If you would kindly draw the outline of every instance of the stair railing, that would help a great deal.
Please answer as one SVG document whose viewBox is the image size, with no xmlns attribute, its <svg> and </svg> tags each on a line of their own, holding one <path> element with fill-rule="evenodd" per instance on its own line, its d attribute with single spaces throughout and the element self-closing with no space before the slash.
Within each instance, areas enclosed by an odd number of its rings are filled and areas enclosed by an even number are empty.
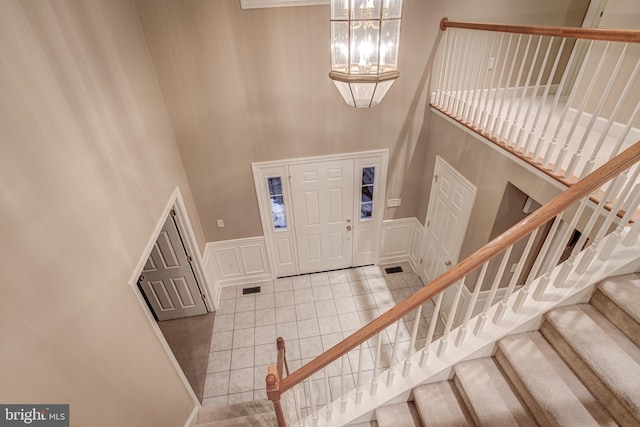
<svg viewBox="0 0 640 427">
<path fill-rule="evenodd" d="M 636 183 L 640 170 L 640 141 L 574 184 L 568 189 L 409 297 L 373 319 L 366 325 L 284 378 L 274 379 L 276 369 L 269 368 L 266 393 L 276 406 L 284 393 L 294 390 L 301 396 L 297 410 L 291 411 L 281 425 L 333 425 L 352 420 L 346 416 L 347 409 L 360 408 L 362 414 L 371 409 L 362 403 L 364 398 L 371 404 L 379 404 L 420 375 L 430 364 L 438 366 L 468 341 L 481 338 L 489 322 L 499 327 L 508 313 L 522 313 L 546 299 L 552 273 L 562 269 L 560 277 L 572 271 L 584 271 L 595 258 L 607 258 L 616 246 L 637 244 L 640 233 L 640 221 L 631 220 L 640 203 L 640 184 Z M 557 268 L 576 227 L 583 233 L 567 260 Z M 490 286 L 489 296 L 481 307 L 475 307 L 479 291 Z M 594 202 L 593 193 L 609 182 L 605 194 Z M 462 289 L 470 289 L 471 295 L 466 305 L 461 303 Z M 564 286 L 563 281 L 554 277 L 553 286 Z M 506 266 L 516 266 L 510 278 Z M 613 235 L 601 247 L 600 242 L 609 234 Z M 502 292 L 502 297 L 496 302 L 497 291 Z M 591 243 L 583 251 L 587 238 Z M 497 271 L 487 275 L 489 267 Z"/>
<path fill-rule="evenodd" d="M 443 17 L 441 28 L 444 34 L 439 46 L 439 63 L 435 66 L 431 104 L 434 109 L 457 121 L 566 185 L 571 185 L 636 141 L 640 138 L 640 31 L 490 24 L 450 21 Z"/>
</svg>

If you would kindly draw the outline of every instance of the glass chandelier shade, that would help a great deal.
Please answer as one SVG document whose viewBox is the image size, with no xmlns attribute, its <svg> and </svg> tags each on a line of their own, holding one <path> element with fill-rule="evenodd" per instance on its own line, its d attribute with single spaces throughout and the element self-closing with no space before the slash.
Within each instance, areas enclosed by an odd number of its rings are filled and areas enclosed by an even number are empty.
<svg viewBox="0 0 640 427">
<path fill-rule="evenodd" d="M 359 108 L 366 108 L 378 105 L 399 75 L 397 64 L 403 0 L 331 0 L 331 56 L 332 68 L 329 75 L 345 100 L 349 105 Z"/>
</svg>

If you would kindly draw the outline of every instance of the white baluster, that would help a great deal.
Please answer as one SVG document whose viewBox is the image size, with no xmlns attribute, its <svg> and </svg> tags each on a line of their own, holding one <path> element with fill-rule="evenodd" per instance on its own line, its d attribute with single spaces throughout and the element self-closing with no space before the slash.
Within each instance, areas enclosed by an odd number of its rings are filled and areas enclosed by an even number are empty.
<svg viewBox="0 0 640 427">
<path fill-rule="evenodd" d="M 615 119 L 626 100 L 631 90 L 631 86 L 636 82 L 637 75 L 640 70 L 640 59 L 636 64 L 636 65 L 632 74 L 621 93 L 622 94 L 618 99 L 613 111 L 610 115 L 605 128 L 600 132 L 600 136 L 590 158 L 585 165 L 580 176 L 581 178 L 584 177 L 590 173 L 595 165 L 595 161 L 613 124 L 615 123 Z"/>
<path fill-rule="evenodd" d="M 395 335 L 393 343 L 393 347 L 392 354 L 390 362 L 390 367 L 388 373 L 386 385 L 390 387 L 395 378 L 396 362 L 398 348 L 399 336 L 401 325 L 401 320 L 398 320 L 395 325 L 396 325 Z"/>
<path fill-rule="evenodd" d="M 516 312 L 520 311 L 529 294 L 529 291 L 532 280 L 532 274 L 535 268 L 536 272 L 542 262 L 542 257 L 538 256 L 534 262 L 534 265 L 531 269 L 528 275 L 522 288 L 520 289 L 513 307 L 513 311 Z M 540 228 L 535 229 L 530 236 L 530 241 L 534 242 L 540 229 Z M 538 264 L 536 268 L 536 263 Z"/>
<path fill-rule="evenodd" d="M 333 411 L 333 406 L 332 401 L 329 381 L 328 377 L 327 368 L 323 369 L 324 373 L 325 396 L 326 402 L 325 411 L 326 409 L 326 419 L 331 422 Z"/>
<path fill-rule="evenodd" d="M 614 147 L 611 151 L 609 155 L 608 159 L 611 159 L 617 155 L 620 151 L 627 137 L 632 129 L 635 122 L 640 116 L 640 101 L 636 106 L 628 121 L 622 134 Z"/>
<path fill-rule="evenodd" d="M 491 130 L 496 119 L 496 111 L 495 111 L 499 96 L 500 87 L 502 84 L 504 73 L 507 67 L 507 62 L 513 39 L 513 34 L 509 34 L 507 46 L 502 63 L 498 80 L 496 84 L 496 87 L 485 127 L 485 132 L 491 135 Z M 499 50 L 498 54 L 501 52 Z"/>
<path fill-rule="evenodd" d="M 520 48 L 521 43 L 522 39 L 522 34 L 518 34 L 518 39 L 513 58 L 512 59 L 510 68 L 509 66 L 509 71 L 502 94 L 501 99 L 499 104 L 498 113 L 489 133 L 493 136 L 497 136 L 500 121 L 502 117 L 505 100 L 507 92 L 511 83 L 513 73 Z"/>
<path fill-rule="evenodd" d="M 486 75 L 488 71 L 488 66 L 484 65 L 487 57 L 487 48 L 489 44 L 488 39 L 491 35 L 489 33 L 485 35 L 485 40 L 481 56 L 478 62 L 480 70 L 477 74 L 477 78 L 475 84 L 475 91 L 471 103 L 473 107 L 473 112 L 469 116 L 469 122 L 475 126 L 480 125 L 477 121 L 479 114 L 483 91 L 482 84 L 486 79 Z M 491 37 L 492 42 L 489 51 L 490 53 L 492 50 L 495 37 Z"/>
<path fill-rule="evenodd" d="M 316 409 L 314 393 L 311 377 L 310 377 L 306 380 L 308 381 L 309 389 L 309 396 L 312 414 L 311 413 L 313 426 L 316 427 L 318 424 L 318 415 Z"/>
<path fill-rule="evenodd" d="M 297 420 L 301 420 L 302 419 L 301 408 L 301 404 L 299 398 L 299 389 L 300 389 L 299 385 L 294 386 L 292 390 L 294 401 L 296 412 Z M 302 390 L 304 393 L 304 388 L 302 385 Z"/>
<path fill-rule="evenodd" d="M 421 354 L 420 367 L 424 368 L 428 359 L 430 353 L 431 345 L 435 331 L 439 318 L 439 314 L 441 306 L 443 296 L 443 292 L 441 292 L 437 295 L 434 310 L 432 316 L 430 320 L 429 329 L 425 341 L 425 345 Z"/>
<path fill-rule="evenodd" d="M 561 212 L 554 220 L 552 226 L 545 239 L 543 245 L 538 254 L 539 259 L 545 259 L 550 248 L 552 244 L 558 236 L 556 236 L 559 227 L 562 222 L 562 218 L 565 212 Z M 533 295 L 533 299 L 540 300 L 544 294 L 547 288 L 548 281 L 544 274 L 540 278 Z"/>
<path fill-rule="evenodd" d="M 457 114 L 463 122 L 469 123 L 469 117 L 472 105 L 470 104 L 473 97 L 472 84 L 473 78 L 475 74 L 479 74 L 478 68 L 482 58 L 483 57 L 479 57 L 480 53 L 480 50 L 477 45 L 479 41 L 474 37 L 472 40 L 472 44 L 471 48 L 473 57 L 469 54 L 470 60 L 470 64 L 467 65 L 468 72 L 463 85 L 465 91 L 462 106 Z"/>
<path fill-rule="evenodd" d="M 379 370 L 381 353 L 382 335 L 384 331 L 378 333 L 374 363 L 373 378 L 371 386 L 371 395 L 376 396 L 379 377 Z"/>
<path fill-rule="evenodd" d="M 494 324 L 501 322 L 508 307 L 508 302 L 514 290 L 518 280 L 521 275 L 534 242 L 534 234 L 530 235 L 522 255 L 512 276 L 504 296 L 497 308 L 494 318 Z"/>
<path fill-rule="evenodd" d="M 568 259 L 562 264 L 559 272 L 556 277 L 557 287 L 561 287 L 561 285 L 566 279 L 573 268 L 575 259 L 584 246 L 589 235 L 594 226 L 599 215 L 603 210 L 607 200 L 608 200 L 613 192 L 617 179 L 608 186 L 608 187 L 596 208 L 595 208 L 586 225 L 583 229 L 580 237 L 576 243 Z"/>
<path fill-rule="evenodd" d="M 566 117 L 573 103 L 574 98 L 578 92 L 577 90 L 570 90 L 569 97 L 560 115 L 559 120 L 556 126 L 550 147 L 551 151 L 547 153 L 546 167 L 552 166 L 554 172 L 557 172 L 560 168 L 565 156 L 566 156 L 567 146 L 565 145 L 561 148 L 556 158 L 555 163 L 551 164 L 551 158 L 559 136 L 565 122 Z M 593 42 L 589 39 L 587 53 L 583 63 L 584 64 L 588 63 L 592 52 Z M 579 67 L 579 71 L 575 81 L 577 83 L 581 82 L 584 72 L 587 67 Z M 562 75 L 565 82 L 569 73 L 566 72 Z M 575 54 L 575 50 L 573 51 L 570 59 L 573 59 Z M 561 91 L 559 91 L 557 96 L 561 95 Z"/>
<path fill-rule="evenodd" d="M 607 234 L 612 223 L 617 216 L 618 211 L 622 208 L 623 201 L 626 200 L 637 180 L 640 169 L 638 166 L 625 187 L 618 196 L 599 229 L 591 245 L 585 249 L 584 253 L 580 261 L 576 267 L 576 272 L 579 274 L 583 274 L 590 264 L 598 250 L 599 244 L 604 236 Z"/>
<path fill-rule="evenodd" d="M 523 73 L 525 64 L 533 37 L 530 35 L 528 39 L 524 54 L 519 68 L 517 77 L 511 100 L 509 104 L 507 112 L 502 124 L 502 127 L 500 131 L 500 136 L 504 136 L 504 141 L 507 146 L 513 146 L 516 144 L 511 144 L 510 141 L 511 130 L 515 125 L 516 127 L 519 116 L 522 102 L 517 102 L 517 93 L 521 85 L 521 80 Z M 526 82 L 522 88 L 522 100 L 524 100 L 525 95 L 526 95 L 530 76 L 534 67 L 530 66 Z M 542 37 L 538 37 L 538 41 L 532 62 L 534 65 L 538 54 Z M 514 119 L 510 121 L 511 111 L 515 104 L 517 104 L 516 114 Z M 507 127 L 510 123 L 509 132 L 507 132 Z"/>
<path fill-rule="evenodd" d="M 438 356 L 441 357 L 446 350 L 448 344 L 449 336 L 451 330 L 454 322 L 458 307 L 463 287 L 465 286 L 465 277 L 459 281 L 455 284 L 456 290 L 454 299 L 451 307 L 449 312 L 443 335 L 438 349 Z"/>
<path fill-rule="evenodd" d="M 478 316 L 474 331 L 474 335 L 478 335 L 481 333 L 488 318 L 488 312 L 492 305 L 498 288 L 505 271 L 507 263 L 513 248 L 513 244 L 506 249 L 504 254 L 490 291 L 489 295 L 484 305 L 482 313 Z"/>
<path fill-rule="evenodd" d="M 574 119 L 572 123 L 564 145 L 561 150 L 553 170 L 557 173 L 559 171 L 570 148 L 573 144 L 574 135 L 583 113 L 587 102 L 592 92 L 606 58 L 607 53 L 611 43 L 608 42 L 604 51 L 588 85 Z"/>
<path fill-rule="evenodd" d="M 362 362 L 363 356 L 363 343 L 361 343 L 359 347 L 358 364 L 357 380 L 356 387 L 356 405 L 361 403 L 363 389 L 362 391 L 362 372 L 363 366 Z"/>
<path fill-rule="evenodd" d="M 456 67 L 453 87 L 452 87 L 454 96 L 453 97 L 453 102 L 450 109 L 448 110 L 454 117 L 456 112 L 461 101 L 461 89 L 463 77 L 464 67 L 467 57 L 467 50 L 468 38 L 464 32 L 459 35 L 462 39 L 460 46 L 459 62 L 457 67 Z"/>
<path fill-rule="evenodd" d="M 532 137 L 538 127 L 539 122 L 542 115 L 543 108 L 548 97 L 559 62 L 563 52 L 566 39 L 563 38 L 558 50 L 551 70 L 548 76 L 543 95 L 533 123 L 532 132 Z M 545 127 L 542 131 L 542 133 L 535 145 L 533 157 L 534 161 L 538 161 L 540 157 L 542 149 L 541 141 L 546 130 L 546 123 Z M 550 46 L 555 39 L 552 38 L 550 41 Z M 547 121 L 552 117 L 550 112 Z"/>
<path fill-rule="evenodd" d="M 496 76 L 495 68 L 495 64 L 497 64 L 499 54 L 501 51 L 504 39 L 504 33 L 501 33 L 499 42 L 497 52 L 494 58 L 494 67 L 492 71 L 491 77 L 482 109 L 481 114 L 478 120 L 478 128 L 482 130 L 486 129 L 490 120 L 489 103 L 491 96 L 493 88 L 494 81 Z"/>
<path fill-rule="evenodd" d="M 618 58 L 615 68 L 611 74 L 606 86 L 602 93 L 584 133 L 577 149 L 572 157 L 566 172 L 565 173 L 565 178 L 568 178 L 572 176 L 576 168 L 589 135 L 606 101 L 624 60 L 629 43 L 626 43 L 622 53 Z M 589 91 L 583 102 L 585 102 L 591 92 Z"/>
<path fill-rule="evenodd" d="M 575 229 L 578 222 L 581 217 L 589 199 L 585 197 L 580 203 L 569 224 L 564 230 L 563 234 L 558 238 L 553 238 L 558 240 L 560 242 L 556 246 L 554 252 L 552 253 L 548 268 L 544 275 L 540 279 L 537 290 L 536 298 L 540 298 L 550 280 L 552 272 L 556 267 L 564 251 L 569 240 Z M 561 287 L 562 282 L 557 279 L 556 278 L 555 287 Z"/>
<path fill-rule="evenodd" d="M 621 239 L 622 230 L 626 227 L 640 205 L 640 184 L 636 184 L 633 190 L 633 193 L 625 207 L 625 213 L 618 225 L 612 236 L 610 236 L 598 255 L 599 260 L 607 260 Z"/>
<path fill-rule="evenodd" d="M 341 408 L 340 408 L 342 413 L 346 412 L 347 406 L 346 384 L 345 383 L 345 361 L 346 357 L 344 354 L 341 358 L 341 379 L 340 383 L 341 397 Z"/>
<path fill-rule="evenodd" d="M 412 328 L 409 350 L 405 361 L 403 372 L 403 376 L 407 377 L 411 369 L 412 357 L 415 352 L 415 345 L 420 322 L 421 313 L 422 309 L 422 305 L 420 305 L 415 312 L 415 316 Z"/>
<path fill-rule="evenodd" d="M 445 89 L 445 81 L 447 69 L 447 64 L 449 60 L 448 55 L 450 46 L 449 45 L 450 36 L 451 32 L 444 32 L 444 39 L 441 43 L 442 49 L 442 53 L 440 67 L 440 72 L 438 76 L 438 81 L 436 87 L 435 93 L 432 97 L 432 103 L 437 106 L 441 106 L 442 105 Z"/>
<path fill-rule="evenodd" d="M 550 40 L 539 72 L 536 81 L 526 114 L 525 115 L 524 128 L 528 127 L 528 122 L 531 110 L 534 105 L 537 105 L 536 114 L 533 125 L 530 130 L 525 143 L 523 151 L 525 155 L 529 155 L 533 139 L 536 129 L 536 123 L 540 113 L 544 105 L 544 100 L 541 102 L 535 102 L 546 66 L 552 46 L 552 40 Z M 537 157 L 532 157 L 535 162 Z"/>
<path fill-rule="evenodd" d="M 460 48 L 461 43 L 459 31 L 452 31 L 452 55 L 450 63 L 451 65 L 447 78 L 447 97 L 446 102 L 443 106 L 443 109 L 448 112 L 452 111 L 454 102 L 455 94 L 454 92 L 455 88 L 456 75 L 458 71 L 459 65 L 458 63 L 461 57 Z"/>
<path fill-rule="evenodd" d="M 622 241 L 622 244 L 627 247 L 637 243 L 640 235 L 640 220 L 636 220 L 635 222 L 627 234 Z"/>
<path fill-rule="evenodd" d="M 469 321 L 473 313 L 477 300 L 480 290 L 484 282 L 485 277 L 489 262 L 485 262 L 482 267 L 478 280 L 477 280 L 470 300 L 467 306 L 463 322 L 461 326 L 458 331 L 458 334 L 456 338 L 456 344 L 458 347 L 463 343 L 467 333 Z"/>
<path fill-rule="evenodd" d="M 567 84 L 569 72 L 563 72 L 561 79 L 555 94 L 551 109 L 547 115 L 547 118 L 538 142 L 538 145 L 541 151 L 546 142 L 546 136 L 550 125 L 558 107 L 559 101 L 564 91 L 565 85 Z M 552 155 L 555 150 L 557 139 L 557 134 L 556 137 L 546 148 L 543 162 L 544 168 L 550 168 L 550 163 Z M 576 49 L 572 49 L 567 65 L 564 69 L 567 70 L 571 70 L 576 54 Z M 560 51 L 563 51 L 567 39 L 563 37 L 561 47 L 557 57 L 560 57 Z M 565 107 L 563 113 L 563 118 L 568 111 L 568 107 Z M 553 82 L 553 78 L 554 72 L 550 77 L 550 81 Z"/>
</svg>

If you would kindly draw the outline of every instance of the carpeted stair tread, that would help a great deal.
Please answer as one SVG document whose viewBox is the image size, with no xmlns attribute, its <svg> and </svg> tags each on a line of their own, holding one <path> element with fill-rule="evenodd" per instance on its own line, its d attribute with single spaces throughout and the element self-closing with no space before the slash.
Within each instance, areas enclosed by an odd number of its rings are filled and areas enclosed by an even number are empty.
<svg viewBox="0 0 640 427">
<path fill-rule="evenodd" d="M 595 308 L 588 304 L 580 304 L 571 306 L 558 308 L 547 313 L 540 331 L 594 395 L 598 398 L 620 424 L 640 424 L 640 349 L 636 346 L 619 330 L 599 313 Z"/>
<path fill-rule="evenodd" d="M 534 426 L 538 425 L 528 409 L 518 397 L 492 358 L 482 358 L 459 363 L 454 368 L 455 375 L 454 379 L 456 386 L 463 398 L 475 423 L 479 425 L 499 427 L 504 426 Z"/>
<path fill-rule="evenodd" d="M 420 420 L 418 413 L 413 403 L 414 402 L 404 402 L 396 404 L 385 405 L 378 408 L 375 410 L 378 427 L 420 427 L 423 425 Z"/>
<path fill-rule="evenodd" d="M 612 323 L 626 335 L 636 346 L 640 346 L 640 303 L 640 275 L 636 273 L 624 275 L 610 278 L 603 281 L 598 285 L 594 294 L 590 302 L 599 311 Z"/>
<path fill-rule="evenodd" d="M 197 424 L 193 427 L 273 427 L 278 426 L 275 412 L 265 412 L 231 418 L 200 423 Z"/>
<path fill-rule="evenodd" d="M 198 414 L 197 423 L 206 423 L 219 420 L 223 420 L 231 418 L 264 413 L 273 412 L 274 408 L 273 403 L 266 399 L 252 401 L 232 404 L 231 405 L 215 407 L 206 407 L 201 409 Z"/>
<path fill-rule="evenodd" d="M 586 388 L 538 331 L 508 336 L 499 341 L 495 357 L 520 395 L 540 424 L 552 426 L 569 426 L 573 425 L 586 426 L 616 426 L 617 424 L 608 412 Z"/>
<path fill-rule="evenodd" d="M 434 383 L 428 384 L 416 387 L 413 391 L 415 405 L 420 417 L 424 424 L 430 427 L 450 427 L 473 426 L 474 424 L 462 400 L 452 381 L 441 381 Z"/>
</svg>

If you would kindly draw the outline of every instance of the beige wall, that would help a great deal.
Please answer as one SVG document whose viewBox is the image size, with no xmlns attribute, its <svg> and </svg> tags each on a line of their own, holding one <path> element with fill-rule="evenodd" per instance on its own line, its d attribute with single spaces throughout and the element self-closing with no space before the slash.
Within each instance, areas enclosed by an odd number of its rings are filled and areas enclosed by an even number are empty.
<svg viewBox="0 0 640 427">
<path fill-rule="evenodd" d="M 176 185 L 182 189 L 201 249 L 205 242 L 134 5 L 130 0 L 82 1 L 1 0 L 0 9 L 0 121 L 2 152 L 0 159 L 1 264 L 0 275 L 0 401 L 4 403 L 70 403 L 71 426 L 183 426 L 194 404 L 169 360 L 128 282 Z"/>
<path fill-rule="evenodd" d="M 387 198 L 402 197 L 402 207 L 385 210 L 385 219 L 424 215 L 423 183 L 424 161 L 428 141 L 418 142 L 423 119 L 430 68 L 428 63 L 438 32 L 438 23 L 444 15 L 451 19 L 558 25 L 579 25 L 589 0 L 489 0 L 481 2 L 470 0 L 405 0 L 401 35 L 400 70 L 401 76 L 380 106 L 367 110 L 357 110 L 346 105 L 328 77 L 329 65 L 329 6 L 241 10 L 237 0 L 197 0 L 180 2 L 172 0 L 136 0 L 146 36 L 200 216 L 207 241 L 213 241 L 262 235 L 251 169 L 251 162 L 387 148 L 391 149 Z M 226 228 L 216 228 L 216 219 L 224 219 Z"/>
</svg>

